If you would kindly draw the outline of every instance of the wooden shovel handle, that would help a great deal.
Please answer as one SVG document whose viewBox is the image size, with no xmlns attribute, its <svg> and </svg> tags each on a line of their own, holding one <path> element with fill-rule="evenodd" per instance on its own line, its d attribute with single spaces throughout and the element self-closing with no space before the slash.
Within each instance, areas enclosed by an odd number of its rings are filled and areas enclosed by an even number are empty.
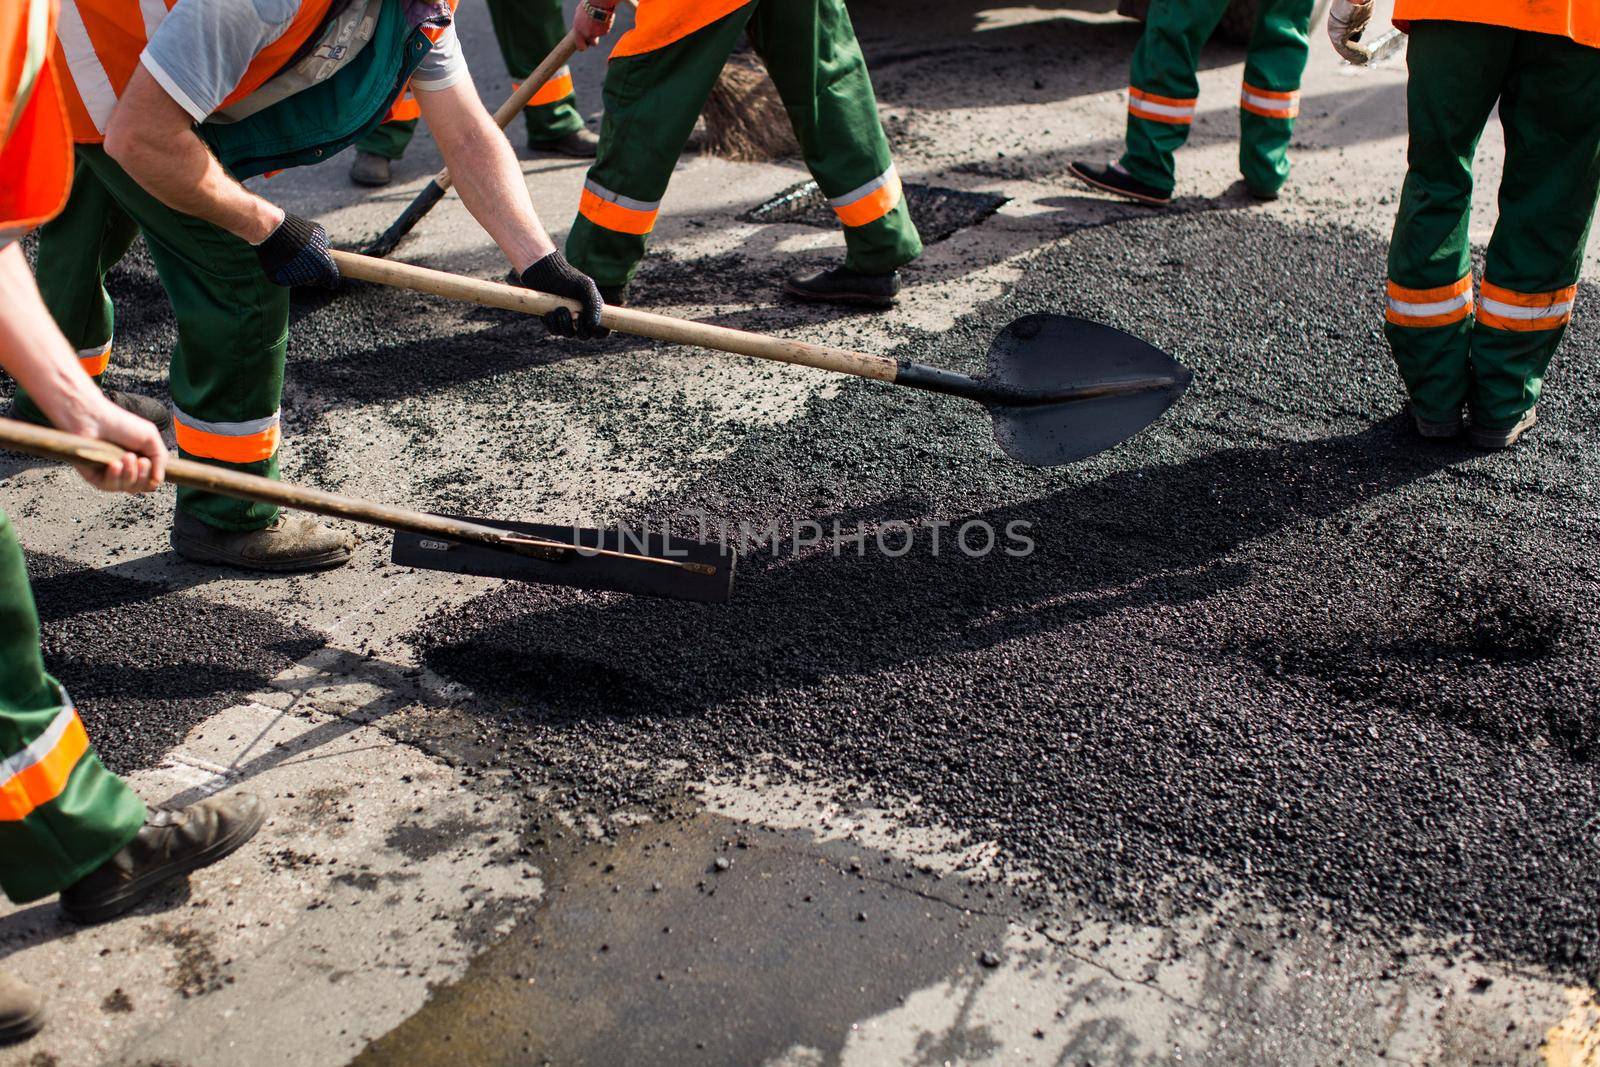
<svg viewBox="0 0 1600 1067">
<path fill-rule="evenodd" d="M 532 537 L 471 522 L 443 517 L 257 476 L 173 456 L 168 458 L 166 480 L 175 484 L 392 529 L 485 545 L 542 558 L 593 555 L 623 558 L 683 568 L 701 573 L 715 573 L 714 566 L 597 548 L 582 547 Z M 126 450 L 111 443 L 0 417 L 0 446 L 35 456 L 75 464 L 110 464 L 121 458 Z"/>
<path fill-rule="evenodd" d="M 653 339 L 891 382 L 895 379 L 899 364 L 886 357 L 780 338 L 626 308 L 606 306 L 602 314 L 602 324 L 614 330 Z M 345 277 L 537 316 L 562 307 L 578 312 L 579 304 L 529 289 L 467 277 L 335 249 L 332 254 Z"/>
</svg>

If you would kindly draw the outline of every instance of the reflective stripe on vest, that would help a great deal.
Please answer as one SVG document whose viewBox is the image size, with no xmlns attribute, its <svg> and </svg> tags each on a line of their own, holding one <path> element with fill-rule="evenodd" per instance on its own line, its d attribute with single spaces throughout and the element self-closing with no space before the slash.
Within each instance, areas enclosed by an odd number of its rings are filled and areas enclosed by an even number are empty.
<svg viewBox="0 0 1600 1067">
<path fill-rule="evenodd" d="M 1470 273 L 1451 285 L 1427 289 L 1412 289 L 1401 286 L 1391 280 L 1387 285 L 1387 297 L 1386 320 L 1394 325 L 1417 328 L 1428 328 L 1449 325 L 1467 318 L 1473 311 L 1472 280 Z"/>
<path fill-rule="evenodd" d="M 1284 119 L 1291 119 L 1297 116 L 1299 111 L 1299 91 L 1281 92 L 1261 89 L 1244 82 L 1241 93 L 1241 109 L 1267 118 Z"/>
<path fill-rule="evenodd" d="M 579 213 L 596 225 L 611 231 L 633 235 L 647 235 L 653 228 L 660 209 L 660 201 L 648 202 L 627 197 L 606 188 L 591 179 L 586 179 L 580 198 Z"/>
<path fill-rule="evenodd" d="M 57 50 L 75 140 L 87 143 L 101 142 L 113 108 L 130 80 L 149 40 L 168 12 L 163 0 L 63 0 L 57 31 Z M 299 9 L 286 30 L 251 61 L 239 83 L 218 108 L 219 112 L 243 101 L 281 71 L 323 22 L 334 0 L 300 0 Z"/>
<path fill-rule="evenodd" d="M 9 0 L 0 16 L 0 131 L 5 135 L 0 144 L 0 237 L 12 240 L 57 214 L 64 204 L 71 184 L 72 148 L 56 65 L 52 58 L 54 0 Z"/>
<path fill-rule="evenodd" d="M 892 163 L 887 170 L 866 184 L 839 197 L 829 198 L 829 202 L 842 224 L 847 227 L 859 227 L 875 221 L 886 215 L 899 204 L 902 194 L 901 182 L 895 167 Z"/>
<path fill-rule="evenodd" d="M 63 704 L 44 731 L 21 751 L 0 761 L 0 822 L 21 821 L 37 809 L 57 799 L 64 790 L 73 771 L 89 748 L 88 737 L 75 709 L 63 690 Z"/>
<path fill-rule="evenodd" d="M 652 52 L 672 44 L 747 5 L 754 0 L 644 0 L 638 6 L 634 18 L 634 27 L 621 36 L 610 54 L 612 59 Z"/>
<path fill-rule="evenodd" d="M 280 411 L 261 419 L 236 422 L 211 422 L 198 419 L 174 407 L 174 431 L 180 450 L 195 456 L 238 464 L 258 462 L 271 458 L 277 450 L 280 439 Z"/>
<path fill-rule="evenodd" d="M 1129 111 L 1134 116 L 1143 119 L 1172 124 L 1192 124 L 1198 98 L 1179 99 L 1157 95 L 1129 86 Z"/>
<path fill-rule="evenodd" d="M 526 107 L 537 107 L 558 103 L 574 93 L 574 86 L 570 67 L 563 66 L 530 98 Z M 520 88 L 521 82 L 513 82 L 513 90 Z"/>
<path fill-rule="evenodd" d="M 1569 38 L 1580 44 L 1600 49 L 1600 4 L 1592 0 L 1396 0 L 1392 21 L 1396 27 L 1408 33 L 1411 21 L 1436 20 L 1485 24 Z"/>
<path fill-rule="evenodd" d="M 1477 321 L 1480 326 L 1515 332 L 1528 332 L 1553 329 L 1563 326 L 1570 320 L 1576 294 L 1576 285 L 1541 293 L 1525 293 L 1503 288 L 1485 279 L 1481 287 Z"/>
</svg>

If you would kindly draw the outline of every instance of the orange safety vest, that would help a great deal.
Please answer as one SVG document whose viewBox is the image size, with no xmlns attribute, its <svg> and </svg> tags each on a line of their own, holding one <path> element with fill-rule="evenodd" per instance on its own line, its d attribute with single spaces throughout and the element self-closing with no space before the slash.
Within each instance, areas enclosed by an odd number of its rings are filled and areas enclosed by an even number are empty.
<svg viewBox="0 0 1600 1067">
<path fill-rule="evenodd" d="M 752 0 L 640 0 L 636 11 L 634 27 L 620 37 L 609 56 L 615 58 L 652 52 L 675 42 L 703 28 L 748 4 Z"/>
<path fill-rule="evenodd" d="M 58 78 L 50 53 L 50 42 L 56 15 L 55 0 L 24 0 L 0 4 L 0 142 L 0 232 L 11 234 L 28 231 L 57 214 L 65 204 L 72 177 L 72 143 Z"/>
<path fill-rule="evenodd" d="M 148 42 L 176 0 L 63 0 L 57 31 L 56 61 L 64 76 L 65 94 L 75 140 L 81 143 L 100 143 L 117 101 L 126 88 Z M 239 85 L 220 106 L 225 108 L 248 96 L 284 68 L 327 17 L 334 0 L 301 0 L 299 10 L 286 31 L 253 59 Z"/>
<path fill-rule="evenodd" d="M 1396 0 L 1393 21 L 1395 26 L 1408 33 L 1411 21 L 1431 20 L 1479 23 L 1569 38 L 1582 45 L 1600 48 L 1600 0 Z"/>
</svg>

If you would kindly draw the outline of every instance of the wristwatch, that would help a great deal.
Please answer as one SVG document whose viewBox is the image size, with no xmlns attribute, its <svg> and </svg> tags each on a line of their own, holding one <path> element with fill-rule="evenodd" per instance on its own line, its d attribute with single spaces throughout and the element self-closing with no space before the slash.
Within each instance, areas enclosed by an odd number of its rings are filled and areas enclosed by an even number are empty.
<svg viewBox="0 0 1600 1067">
<path fill-rule="evenodd" d="M 614 18 L 615 13 L 614 8 L 610 9 L 599 7 L 588 0 L 583 0 L 583 6 L 591 18 L 601 22 L 608 22 Z"/>
</svg>

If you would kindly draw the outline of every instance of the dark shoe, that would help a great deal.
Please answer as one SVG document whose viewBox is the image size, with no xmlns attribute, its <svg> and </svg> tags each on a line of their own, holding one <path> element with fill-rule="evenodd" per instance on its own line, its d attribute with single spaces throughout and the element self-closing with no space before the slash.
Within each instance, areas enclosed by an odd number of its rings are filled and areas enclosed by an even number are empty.
<svg viewBox="0 0 1600 1067">
<path fill-rule="evenodd" d="M 605 304 L 614 307 L 628 307 L 629 287 L 628 283 L 616 286 L 596 285 Z"/>
<path fill-rule="evenodd" d="M 42 998 L 29 986 L 8 974 L 0 972 L 0 1047 L 24 1041 L 36 1034 L 44 1025 L 45 1012 Z"/>
<path fill-rule="evenodd" d="M 596 158 L 600 140 L 598 136 L 584 127 L 563 137 L 552 140 L 528 142 L 530 149 L 539 152 L 563 155 L 578 158 Z"/>
<path fill-rule="evenodd" d="M 1459 436 L 1463 428 L 1463 421 L 1459 411 L 1452 420 L 1435 421 L 1423 418 L 1415 409 L 1410 408 L 1412 419 L 1418 434 L 1426 440 L 1449 440 Z"/>
<path fill-rule="evenodd" d="M 172 414 L 167 405 L 153 398 L 120 390 L 105 390 L 105 396 L 120 408 L 151 422 L 160 430 L 164 432 L 172 426 Z M 7 417 L 41 426 L 49 426 L 48 421 L 40 414 L 21 408 L 14 400 L 6 413 Z"/>
<path fill-rule="evenodd" d="M 170 542 L 178 553 L 191 561 L 273 572 L 296 572 L 328 569 L 348 563 L 355 543 L 350 535 L 326 526 L 309 515 L 284 511 L 267 528 L 251 531 L 229 531 L 210 526 L 192 515 L 181 511 L 176 514 Z"/>
<path fill-rule="evenodd" d="M 1139 181 L 1113 163 L 1101 165 L 1078 161 L 1069 164 L 1069 171 L 1081 181 L 1095 188 L 1134 200 L 1148 206 L 1163 207 L 1170 203 L 1171 195 Z"/>
<path fill-rule="evenodd" d="M 1272 202 L 1280 199 L 1281 190 L 1276 188 L 1268 190 L 1250 184 L 1246 181 L 1245 188 L 1249 196 L 1257 201 Z"/>
<path fill-rule="evenodd" d="M 1504 450 L 1513 447 L 1525 432 L 1537 423 L 1537 407 L 1529 409 L 1519 420 L 1510 426 L 1502 429 L 1492 429 L 1474 424 L 1469 431 L 1469 441 L 1476 447 L 1487 450 Z"/>
<path fill-rule="evenodd" d="M 84 924 L 103 922 L 129 910 L 147 898 L 161 884 L 221 860 L 251 839 L 263 824 L 267 808 L 259 798 L 246 792 L 212 797 L 180 810 L 160 809 L 151 812 L 136 837 L 93 872 L 60 893 L 61 910 L 69 920 Z"/>
<path fill-rule="evenodd" d="M 352 163 L 349 173 L 350 180 L 355 184 L 367 187 L 384 187 L 392 182 L 392 164 L 389 158 L 373 153 L 358 150 Z"/>
<path fill-rule="evenodd" d="M 886 309 L 894 305 L 900 289 L 899 271 L 881 275 L 868 275 L 839 267 L 814 272 L 810 274 L 789 276 L 783 288 L 790 295 L 806 302 L 832 303 Z"/>
</svg>

